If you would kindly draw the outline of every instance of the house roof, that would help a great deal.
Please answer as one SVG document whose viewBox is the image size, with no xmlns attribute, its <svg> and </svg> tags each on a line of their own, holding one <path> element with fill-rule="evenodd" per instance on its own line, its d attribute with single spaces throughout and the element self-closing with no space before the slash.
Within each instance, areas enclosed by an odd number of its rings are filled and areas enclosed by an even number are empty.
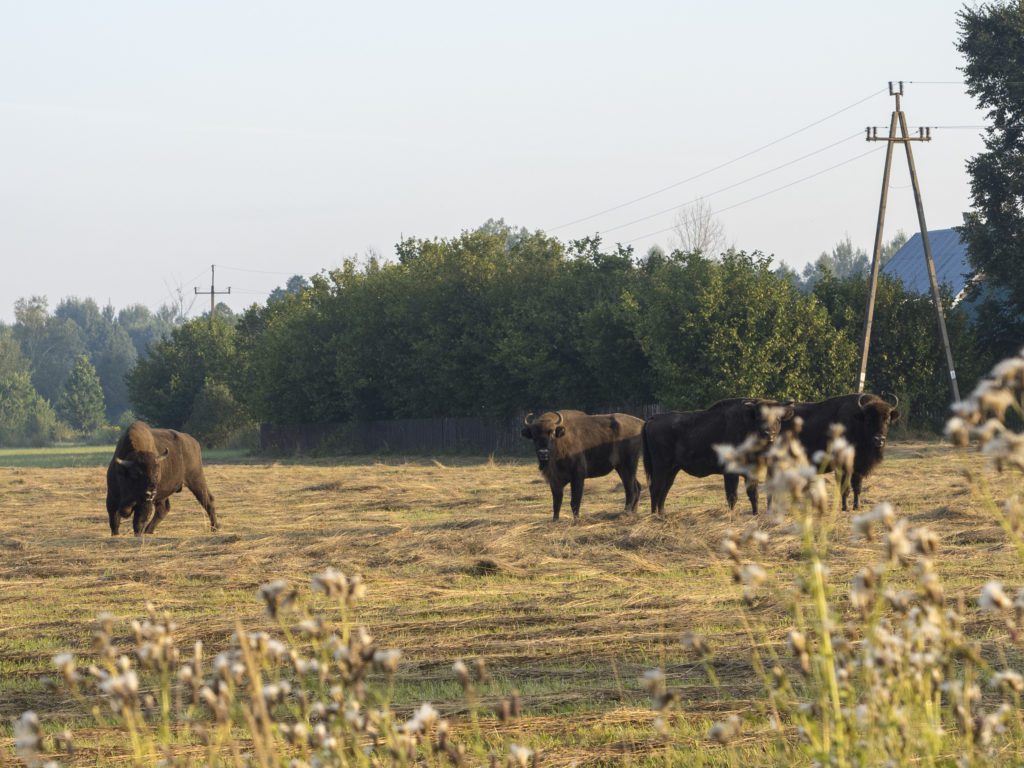
<svg viewBox="0 0 1024 768">
<path fill-rule="evenodd" d="M 929 241 L 934 261 L 938 283 L 949 287 L 954 297 L 959 297 L 967 285 L 971 269 L 968 259 L 966 246 L 955 229 L 928 230 Z M 920 232 L 915 233 L 893 256 L 881 270 L 883 274 L 899 279 L 908 290 L 924 294 L 930 293 L 930 285 Z"/>
</svg>

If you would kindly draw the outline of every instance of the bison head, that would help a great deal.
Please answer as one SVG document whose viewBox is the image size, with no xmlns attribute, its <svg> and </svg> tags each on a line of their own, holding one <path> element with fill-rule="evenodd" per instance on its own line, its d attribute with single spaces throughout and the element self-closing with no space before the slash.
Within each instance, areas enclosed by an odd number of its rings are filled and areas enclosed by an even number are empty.
<svg viewBox="0 0 1024 768">
<path fill-rule="evenodd" d="M 745 400 L 743 403 L 751 423 L 750 432 L 755 434 L 769 445 L 773 444 L 781 429 L 784 422 L 792 419 L 794 415 L 794 409 L 792 405 L 766 400 Z"/>
<path fill-rule="evenodd" d="M 566 430 L 563 424 L 563 415 L 559 412 L 547 413 L 534 420 L 532 412 L 526 416 L 521 434 L 526 438 L 532 440 L 534 444 L 540 470 L 544 471 L 547 467 L 553 453 L 557 454 L 557 440 L 565 436 Z"/>
<path fill-rule="evenodd" d="M 130 499 L 138 503 L 152 504 L 155 500 L 160 481 L 162 464 L 170 453 L 168 448 L 159 454 L 146 451 L 135 451 L 128 454 L 125 458 L 115 457 L 117 468 L 117 475 L 122 500 Z"/>
<path fill-rule="evenodd" d="M 865 394 L 859 397 L 857 402 L 858 410 L 854 415 L 854 419 L 859 438 L 853 441 L 855 445 L 870 446 L 880 451 L 886 446 L 888 430 L 891 424 L 896 422 L 899 418 L 898 399 L 895 395 L 892 405 L 879 397 Z"/>
</svg>

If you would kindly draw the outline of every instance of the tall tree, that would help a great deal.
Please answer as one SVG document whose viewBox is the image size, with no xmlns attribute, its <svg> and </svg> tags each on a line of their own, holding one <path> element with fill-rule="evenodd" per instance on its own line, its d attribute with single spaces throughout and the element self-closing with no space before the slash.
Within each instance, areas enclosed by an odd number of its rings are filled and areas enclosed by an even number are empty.
<svg viewBox="0 0 1024 768">
<path fill-rule="evenodd" d="M 9 329 L 0 328 L 0 446 L 29 445 L 42 445 L 52 441 L 56 434 L 57 418 L 49 404 L 40 396 L 31 383 L 28 361 L 23 357 L 18 342 Z"/>
<path fill-rule="evenodd" d="M 61 418 L 76 430 L 90 432 L 103 424 L 105 412 L 103 394 L 99 376 L 87 357 L 83 355 L 78 357 L 64 384 L 63 390 L 57 405 L 57 411 Z"/>
<path fill-rule="evenodd" d="M 989 281 L 1003 290 L 1005 303 L 1012 310 L 1004 316 L 1015 325 L 1014 332 L 1005 336 L 1019 344 L 1024 331 L 1024 1 L 1004 0 L 964 8 L 956 15 L 960 34 L 956 47 L 965 57 L 964 73 L 967 90 L 986 111 L 991 123 L 985 130 L 985 150 L 969 160 L 966 166 L 971 177 L 972 210 L 964 213 L 964 224 L 961 231 L 967 244 L 972 267 Z M 1010 350 L 993 350 L 1001 355 Z"/>
</svg>

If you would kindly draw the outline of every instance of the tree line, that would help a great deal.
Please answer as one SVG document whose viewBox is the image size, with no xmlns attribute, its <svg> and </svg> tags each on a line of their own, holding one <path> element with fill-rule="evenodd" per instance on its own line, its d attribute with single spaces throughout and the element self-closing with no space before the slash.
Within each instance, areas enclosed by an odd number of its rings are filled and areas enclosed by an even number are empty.
<svg viewBox="0 0 1024 768">
<path fill-rule="evenodd" d="M 657 402 L 676 409 L 701 408 L 723 397 L 752 396 L 813 400 L 853 390 L 867 286 L 862 276 L 836 277 L 823 265 L 809 289 L 763 254 L 731 250 L 715 258 L 696 253 L 651 251 L 640 257 L 620 246 L 607 249 L 596 237 L 565 243 L 544 234 L 490 222 L 452 239 L 409 239 L 398 245 L 396 261 L 351 261 L 232 319 L 189 321 L 155 344 L 127 377 L 129 392 L 138 413 L 164 426 L 212 429 L 195 416 L 200 405 L 217 420 L 221 438 L 246 422 L 313 423 L 395 418 L 481 415 L 498 417 L 541 407 L 601 409 Z M 907 292 L 898 281 L 881 278 L 868 383 L 873 390 L 898 393 L 912 425 L 934 426 L 946 412 L 949 396 L 930 298 Z M 963 379 L 970 380 L 990 362 L 965 309 L 948 305 L 950 335 Z"/>
<path fill-rule="evenodd" d="M 151 343 L 166 336 L 171 328 L 185 320 L 178 311 L 168 305 L 154 312 L 142 305 L 133 305 L 116 312 L 110 305 L 101 309 L 93 299 L 64 298 L 51 313 L 46 297 L 35 296 L 18 300 L 15 306 L 15 322 L 9 326 L 0 325 L 0 445 L 46 444 L 58 439 L 109 438 L 108 425 L 123 422 L 132 415 L 125 375 L 145 356 Z"/>
</svg>

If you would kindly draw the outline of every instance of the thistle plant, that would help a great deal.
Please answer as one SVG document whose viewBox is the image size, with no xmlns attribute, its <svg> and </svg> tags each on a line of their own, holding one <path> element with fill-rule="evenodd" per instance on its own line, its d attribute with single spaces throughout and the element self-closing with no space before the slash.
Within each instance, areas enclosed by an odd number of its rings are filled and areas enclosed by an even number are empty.
<svg viewBox="0 0 1024 768">
<path fill-rule="evenodd" d="M 147 603 L 147 618 L 131 622 L 131 643 L 126 649 L 117 646 L 113 616 L 99 616 L 94 635 L 95 663 L 84 666 L 68 653 L 52 659 L 66 689 L 99 724 L 118 726 L 125 735 L 133 765 L 202 765 L 319 767 L 332 766 L 483 765 L 534 766 L 540 758 L 534 750 L 510 742 L 496 753 L 481 736 L 475 685 L 486 680 L 486 665 L 476 659 L 472 676 L 466 663 L 457 661 L 453 670 L 466 691 L 475 737 L 470 744 L 456 738 L 453 725 L 427 701 L 405 716 L 391 705 L 391 692 L 401 666 L 402 651 L 380 645 L 365 626 L 352 624 L 351 615 L 366 592 L 362 579 L 330 568 L 312 578 L 310 592 L 324 595 L 328 607 L 283 580 L 270 581 L 258 590 L 269 616 L 276 621 L 280 637 L 265 631 L 246 631 L 239 623 L 226 648 L 208 660 L 201 641 L 184 650 L 177 643 L 178 628 L 170 615 Z M 44 762 L 45 740 L 36 714 L 27 711 L 15 725 L 17 755 L 29 766 L 57 766 L 55 761 Z M 505 722 L 520 716 L 522 704 L 517 691 L 496 706 L 497 717 Z M 64 732 L 51 739 L 54 750 L 70 754 L 74 747 L 71 733 Z"/>
<path fill-rule="evenodd" d="M 841 427 L 834 427 L 827 452 L 809 461 L 798 439 L 799 423 L 766 450 L 746 451 L 744 446 L 720 450 L 730 472 L 767 477 L 764 488 L 773 496 L 773 515 L 768 526 L 798 539 L 801 554 L 793 588 L 788 591 L 787 612 L 791 622 L 783 648 L 772 642 L 753 614 L 744 618 L 751 639 L 752 663 L 765 688 L 764 713 L 777 732 L 776 759 L 783 764 L 809 761 L 814 765 L 849 766 L 921 764 L 936 765 L 958 757 L 963 765 L 995 761 L 1000 739 L 1022 735 L 1019 706 L 1024 677 L 1012 669 L 996 670 L 964 631 L 965 605 L 948 600 L 936 567 L 940 538 L 926 526 L 912 526 L 887 502 L 850 519 L 851 536 L 878 544 L 877 559 L 855 573 L 846 596 L 830 582 L 829 545 L 837 526 L 839 499 L 818 471 L 824 466 L 836 467 L 839 488 L 852 468 L 854 448 L 844 439 Z M 992 384 L 980 389 L 976 410 L 961 408 L 950 432 L 966 429 L 972 437 L 988 437 L 987 451 L 1000 466 L 1024 467 L 1024 445 L 1007 431 L 1002 419 L 1009 407 L 1019 408 L 1024 362 L 997 365 Z M 758 529 L 739 535 L 728 533 L 720 549 L 741 589 L 742 604 L 751 607 L 776 579 L 757 559 L 768 543 L 768 532 Z M 1024 627 L 1024 591 L 1012 599 L 995 583 L 982 590 L 981 607 L 1001 614 L 1010 628 Z M 741 724 L 716 723 L 706 735 L 711 742 L 727 743 Z M 983 420 L 987 410 L 998 416 L 999 429 Z M 1016 387 L 1014 401 L 993 389 Z M 982 684 L 988 680 L 990 694 L 982 696 Z"/>
</svg>

